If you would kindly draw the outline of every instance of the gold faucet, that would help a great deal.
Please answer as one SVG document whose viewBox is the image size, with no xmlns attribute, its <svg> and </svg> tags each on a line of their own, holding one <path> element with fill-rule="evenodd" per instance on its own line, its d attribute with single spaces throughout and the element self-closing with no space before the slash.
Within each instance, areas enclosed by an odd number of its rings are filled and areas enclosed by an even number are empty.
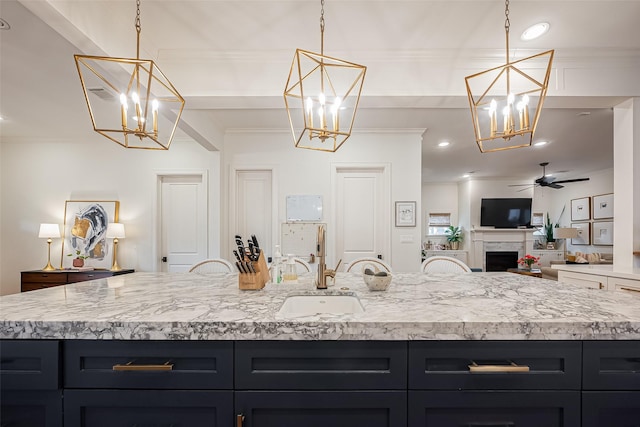
<svg viewBox="0 0 640 427">
<path fill-rule="evenodd" d="M 325 261 L 325 230 L 323 225 L 318 226 L 317 239 L 317 253 L 318 263 L 316 285 L 316 289 L 327 289 L 327 277 L 335 278 L 337 268 L 340 266 L 341 259 L 335 269 L 327 269 Z"/>
</svg>

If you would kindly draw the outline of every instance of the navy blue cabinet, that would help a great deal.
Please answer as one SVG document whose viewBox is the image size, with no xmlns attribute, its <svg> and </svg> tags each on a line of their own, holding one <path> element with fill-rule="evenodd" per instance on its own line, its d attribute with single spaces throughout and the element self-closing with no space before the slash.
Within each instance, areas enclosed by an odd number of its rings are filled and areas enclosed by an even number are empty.
<svg viewBox="0 0 640 427">
<path fill-rule="evenodd" d="M 25 340 L 2 340 L 0 344 L 0 425 L 16 427 L 58 427 L 63 425 L 62 410 L 62 391 L 60 387 L 60 345 L 59 341 Z"/>
<path fill-rule="evenodd" d="M 379 427 L 406 426 L 407 342 L 355 341 L 259 341 L 255 342 L 237 342 L 235 356 L 235 407 L 237 416 L 242 418 L 242 427 L 347 427 L 358 426 Z"/>
<path fill-rule="evenodd" d="M 581 351 L 581 341 L 560 342 L 458 341 L 422 341 L 409 343 L 409 425 L 413 427 L 452 427 L 467 426 L 500 427 L 580 427 Z"/>
<path fill-rule="evenodd" d="M 582 418 L 584 427 L 640 427 L 640 341 L 597 341 L 595 342 L 584 342 L 583 349 L 583 385 L 582 402 L 583 414 Z"/>
<path fill-rule="evenodd" d="M 145 425 L 267 427 L 273 426 L 340 427 L 344 426 L 443 427 L 534 427 L 640 427 L 640 341 L 237 341 L 2 340 L 0 344 L 1 425 L 20 427 L 93 427 Z"/>
<path fill-rule="evenodd" d="M 142 426 L 178 426 L 201 427 L 230 426 L 233 420 L 233 342 L 220 341 L 102 341 L 79 340 L 64 342 L 64 421 L 66 426 L 83 427 Z"/>
</svg>

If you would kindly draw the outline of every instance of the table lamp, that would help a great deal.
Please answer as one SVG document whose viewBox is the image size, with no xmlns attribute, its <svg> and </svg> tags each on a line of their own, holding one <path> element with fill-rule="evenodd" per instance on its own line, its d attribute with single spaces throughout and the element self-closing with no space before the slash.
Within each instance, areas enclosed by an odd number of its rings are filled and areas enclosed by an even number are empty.
<svg viewBox="0 0 640 427">
<path fill-rule="evenodd" d="M 40 225 L 38 238 L 47 238 L 48 248 L 48 262 L 46 266 L 41 270 L 46 271 L 50 271 L 57 270 L 50 264 L 50 251 L 52 240 L 52 238 L 61 238 L 59 226 L 58 224 L 44 224 L 40 224 Z"/>
<path fill-rule="evenodd" d="M 125 232 L 124 225 L 120 223 L 109 223 L 107 229 L 106 238 L 112 238 L 114 243 L 113 260 L 113 264 L 110 271 L 120 271 L 121 269 L 117 262 L 117 249 L 118 239 L 125 238 Z"/>
<path fill-rule="evenodd" d="M 553 228 L 553 235 L 554 239 L 565 239 L 574 238 L 578 237 L 578 228 Z M 565 240 L 564 247 L 564 260 L 567 261 L 567 243 Z"/>
</svg>

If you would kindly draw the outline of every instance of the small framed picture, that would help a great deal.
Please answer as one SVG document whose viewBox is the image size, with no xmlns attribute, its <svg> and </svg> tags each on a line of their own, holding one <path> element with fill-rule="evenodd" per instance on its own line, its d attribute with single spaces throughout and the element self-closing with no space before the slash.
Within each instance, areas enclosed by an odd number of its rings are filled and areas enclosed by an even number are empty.
<svg viewBox="0 0 640 427">
<path fill-rule="evenodd" d="M 539 212 L 536 212 L 532 214 L 531 223 L 531 225 L 535 227 L 542 227 L 544 224 L 544 217 L 543 213 Z"/>
<path fill-rule="evenodd" d="M 593 219 L 606 219 L 613 218 L 613 193 L 608 194 L 593 196 Z"/>
<path fill-rule="evenodd" d="M 416 227 L 416 201 L 399 201 L 395 203 L 395 227 Z"/>
<path fill-rule="evenodd" d="M 593 222 L 592 227 L 593 245 L 612 246 L 613 244 L 613 222 Z"/>
<path fill-rule="evenodd" d="M 573 199 L 571 201 L 571 221 L 575 221 L 590 220 L 590 197 L 583 197 L 585 198 Z"/>
<path fill-rule="evenodd" d="M 571 245 L 590 245 L 590 223 L 572 223 L 570 227 L 578 229 L 578 236 L 571 239 Z"/>
</svg>

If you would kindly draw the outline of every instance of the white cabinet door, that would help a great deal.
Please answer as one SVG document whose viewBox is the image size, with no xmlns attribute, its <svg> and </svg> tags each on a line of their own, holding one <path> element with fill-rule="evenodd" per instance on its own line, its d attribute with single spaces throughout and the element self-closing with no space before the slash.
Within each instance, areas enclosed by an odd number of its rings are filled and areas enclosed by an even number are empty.
<svg viewBox="0 0 640 427">
<path fill-rule="evenodd" d="M 607 285 L 608 281 L 606 276 L 601 276 L 589 274 L 563 271 L 561 270 L 558 274 L 558 281 L 560 282 L 572 284 L 588 288 L 597 289 L 607 289 Z"/>
</svg>

